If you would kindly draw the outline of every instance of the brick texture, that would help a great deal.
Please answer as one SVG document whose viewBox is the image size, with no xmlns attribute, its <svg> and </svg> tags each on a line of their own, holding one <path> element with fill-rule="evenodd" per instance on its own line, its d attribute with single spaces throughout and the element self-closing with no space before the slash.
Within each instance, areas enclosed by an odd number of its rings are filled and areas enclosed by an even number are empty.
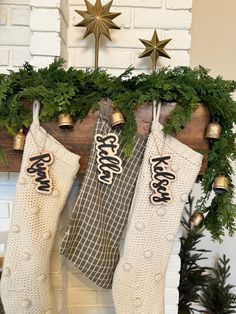
<svg viewBox="0 0 236 314">
<path fill-rule="evenodd" d="M 19 5 L 28 5 L 30 1 L 31 0 L 1 0 L 1 3 L 4 4 L 8 4 L 12 5 L 10 4 Z"/>
<path fill-rule="evenodd" d="M 30 11 L 29 7 L 14 7 L 16 8 L 12 8 L 11 13 L 11 21 L 12 25 L 19 25 L 28 26 L 29 24 L 29 19 Z"/>
<path fill-rule="evenodd" d="M 0 219 L 10 219 L 9 203 L 7 202 L 1 202 L 0 200 Z"/>
<path fill-rule="evenodd" d="M 0 73 L 6 73 L 10 69 L 15 70 L 22 66 L 25 61 L 31 62 L 36 67 L 46 66 L 52 61 L 55 56 L 62 56 L 66 59 L 68 58 L 67 45 L 67 31 L 69 20 L 69 9 L 67 0 L 52 0 L 48 1 L 42 0 L 1 0 L 0 7 L 0 53 Z"/>
<path fill-rule="evenodd" d="M 59 56 L 60 54 L 60 39 L 57 33 L 52 33 L 36 32 L 31 35 L 30 50 L 31 54 L 35 55 L 48 56 Z"/>
<path fill-rule="evenodd" d="M 60 0 L 49 0 L 51 1 L 45 0 L 31 0 L 30 3 L 32 7 L 47 8 L 60 8 Z"/>
<path fill-rule="evenodd" d="M 6 25 L 7 21 L 7 8 L 6 6 L 2 6 L 1 4 L 0 9 L 0 25 Z"/>
<path fill-rule="evenodd" d="M 28 62 L 32 61 L 31 60 L 31 55 L 28 47 L 13 47 L 12 50 L 12 64 L 14 67 L 18 67 L 23 66 L 21 65 L 27 61 Z"/>
<path fill-rule="evenodd" d="M 60 32 L 60 19 L 59 10 L 55 8 L 56 9 L 49 9 L 33 8 L 31 13 L 30 20 L 30 26 L 32 31 L 43 32 Z"/>
<path fill-rule="evenodd" d="M 189 29 L 191 25 L 191 14 L 189 11 L 183 10 L 164 10 L 160 9 L 156 10 L 150 9 L 145 9 L 138 8 L 134 10 L 134 17 L 135 15 L 134 23 L 134 27 L 137 28 L 153 28 L 176 29 Z"/>
<path fill-rule="evenodd" d="M 180 0 L 182 1 L 176 0 L 166 0 L 166 8 L 169 9 L 174 9 L 172 10 L 179 9 L 191 9 L 192 7 L 192 0 Z"/>
<path fill-rule="evenodd" d="M 9 62 L 9 50 L 10 52 L 9 48 L 0 48 L 0 66 L 7 66 Z"/>
<path fill-rule="evenodd" d="M 0 73 L 7 73 L 7 70 L 11 69 L 12 70 L 16 69 L 22 65 L 26 61 L 30 61 L 31 57 L 29 51 L 31 32 L 29 24 L 30 9 L 29 5 L 29 1 L 23 0 L 1 0 L 0 3 Z"/>
<path fill-rule="evenodd" d="M 30 31 L 29 27 L 6 26 L 5 27 L 1 27 L 0 30 L 1 45 L 10 46 L 15 46 L 13 45 L 22 46 L 28 46 L 30 41 Z"/>
</svg>

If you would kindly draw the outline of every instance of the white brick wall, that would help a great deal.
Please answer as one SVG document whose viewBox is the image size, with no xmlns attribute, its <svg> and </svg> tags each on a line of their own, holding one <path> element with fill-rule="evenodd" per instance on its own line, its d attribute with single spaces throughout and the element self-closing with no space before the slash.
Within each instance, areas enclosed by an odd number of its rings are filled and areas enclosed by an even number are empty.
<svg viewBox="0 0 236 314">
<path fill-rule="evenodd" d="M 52 61 L 54 56 L 61 56 L 67 59 L 67 51 L 65 48 L 67 44 L 67 37 L 66 32 L 68 21 L 67 6 L 67 0 L 52 0 L 48 1 L 30 0 L 31 11 L 30 20 L 30 26 L 32 33 L 30 44 L 30 52 L 32 56 L 31 62 L 33 66 L 39 67 L 43 67 L 48 65 Z"/>
<path fill-rule="evenodd" d="M 11 21 L 12 25 L 19 25 L 28 26 L 29 24 L 29 15 L 30 11 L 29 7 L 24 6 L 22 7 L 13 7 L 11 11 L 12 15 L 11 16 Z"/>
<path fill-rule="evenodd" d="M 29 48 L 30 39 L 31 33 L 29 24 L 30 8 L 28 5 L 28 1 L 20 0 L 1 0 L 0 3 L 0 72 L 5 73 L 9 69 L 16 69 L 20 66 L 26 61 L 30 61 L 31 58 Z"/>
<path fill-rule="evenodd" d="M 151 39 L 154 28 L 156 28 L 160 39 L 172 38 L 172 41 L 168 44 L 166 48 L 172 59 L 159 58 L 158 67 L 170 65 L 172 67 L 179 65 L 189 65 L 189 50 L 191 42 L 191 37 L 189 32 L 191 25 L 191 14 L 192 0 L 185 0 L 181 1 L 173 0 L 131 0 L 127 1 L 121 0 L 114 0 L 112 9 L 111 11 L 123 13 L 113 21 L 121 27 L 121 30 L 111 30 L 112 43 L 105 39 L 101 39 L 101 44 L 99 60 L 99 66 L 107 68 L 113 74 L 119 74 L 130 64 L 134 65 L 136 69 L 136 73 L 150 71 L 151 63 L 149 58 L 138 59 L 138 57 L 144 47 L 138 38 Z M 74 27 L 74 25 L 81 21 L 82 17 L 75 12 L 75 9 L 85 10 L 84 0 L 69 0 L 69 9 L 70 15 L 68 33 L 68 61 L 70 65 L 80 68 L 90 67 L 94 67 L 94 42 L 92 34 L 84 40 L 82 40 L 85 29 Z"/>
<path fill-rule="evenodd" d="M 0 0 L 0 73 L 10 69 L 17 69 L 26 61 L 30 61 L 35 67 L 43 67 L 52 62 L 54 56 L 63 56 L 69 64 L 79 68 L 93 67 L 94 63 L 94 42 L 92 36 L 82 40 L 85 29 L 73 27 L 82 19 L 79 15 L 74 13 L 74 9 L 85 9 L 84 0 Z M 144 48 L 138 38 L 151 39 L 155 27 L 160 39 L 173 38 L 167 47 L 167 51 L 171 56 L 172 60 L 160 58 L 159 66 L 168 65 L 172 67 L 178 65 L 189 65 L 189 56 L 188 51 L 191 44 L 191 37 L 189 31 L 191 23 L 191 12 L 192 0 L 114 0 L 112 11 L 123 13 L 113 21 L 121 26 L 121 30 L 111 30 L 112 42 L 102 38 L 100 53 L 99 65 L 114 74 L 119 74 L 132 63 L 136 68 L 136 73 L 150 71 L 150 58 L 139 59 L 138 56 Z M 111 293 L 100 289 L 80 274 L 76 269 L 60 256 L 58 252 L 61 240 L 61 233 L 58 232 L 53 250 L 52 263 L 52 277 L 54 293 L 58 307 L 58 313 L 69 314 L 114 314 Z M 177 240 L 173 250 L 168 268 L 166 280 L 166 314 L 177 314 L 179 270 L 180 262 L 178 255 L 180 244 Z M 0 231 L 7 230 L 10 222 L 12 203 L 14 196 L 17 173 L 0 173 Z M 78 185 L 75 185 L 62 216 L 60 227 L 61 232 L 63 233 L 78 192 Z M 6 242 L 6 233 L 0 232 L 0 243 Z M 4 247 L 0 244 L 0 253 Z"/>
<path fill-rule="evenodd" d="M 24 62 L 28 61 L 33 65 L 37 67 L 42 67 L 47 66 L 52 61 L 55 56 L 62 56 L 67 60 L 67 40 L 68 14 L 68 7 L 67 0 L 52 0 L 48 1 L 36 0 L 0 0 L 0 73 L 5 73 L 10 69 L 15 70 L 22 66 Z"/>
</svg>

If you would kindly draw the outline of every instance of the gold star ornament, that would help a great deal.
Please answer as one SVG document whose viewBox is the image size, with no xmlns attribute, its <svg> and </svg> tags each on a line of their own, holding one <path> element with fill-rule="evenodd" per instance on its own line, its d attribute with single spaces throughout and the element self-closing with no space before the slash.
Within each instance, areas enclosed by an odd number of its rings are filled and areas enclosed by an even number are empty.
<svg viewBox="0 0 236 314">
<path fill-rule="evenodd" d="M 164 48 L 171 40 L 172 39 L 159 40 L 156 30 L 154 32 L 151 40 L 139 39 L 144 45 L 146 48 L 143 52 L 143 53 L 139 55 L 139 59 L 140 58 L 151 56 L 152 62 L 152 71 L 154 71 L 156 70 L 157 62 L 159 56 L 165 57 L 170 59 L 171 58 L 166 52 L 164 49 Z"/>
<path fill-rule="evenodd" d="M 77 13 L 83 17 L 83 21 L 74 26 L 81 27 L 87 27 L 83 38 L 84 40 L 88 36 L 93 33 L 95 37 L 95 67 L 97 70 L 98 66 L 99 44 L 100 37 L 102 34 L 110 40 L 111 40 L 109 29 L 120 29 L 120 27 L 111 21 L 122 13 L 109 12 L 113 1 L 111 1 L 104 5 L 102 5 L 101 0 L 97 0 L 93 6 L 88 0 L 85 0 L 87 11 L 75 10 Z"/>
</svg>

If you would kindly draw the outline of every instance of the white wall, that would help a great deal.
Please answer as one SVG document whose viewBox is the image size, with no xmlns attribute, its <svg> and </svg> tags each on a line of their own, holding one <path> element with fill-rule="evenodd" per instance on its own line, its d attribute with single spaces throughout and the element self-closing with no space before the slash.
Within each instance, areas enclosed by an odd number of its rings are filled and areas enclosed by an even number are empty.
<svg viewBox="0 0 236 314">
<path fill-rule="evenodd" d="M 191 59 L 190 57 L 192 67 L 200 64 L 210 69 L 213 76 L 220 75 L 227 79 L 232 79 L 236 80 L 236 57 L 235 59 L 236 43 L 235 39 L 236 21 L 235 15 L 236 9 L 236 0 L 226 0 L 222 6 L 222 0 L 193 0 L 193 21 L 191 31 L 192 36 Z M 200 244 L 199 247 L 212 250 L 212 254 L 209 255 L 209 259 L 206 264 L 209 266 L 213 266 L 217 257 L 226 254 L 231 260 L 231 273 L 230 282 L 236 286 L 236 252 L 235 248 L 236 236 L 231 237 L 225 236 L 222 244 L 212 242 L 209 233 L 206 231 L 206 236 Z M 236 169 L 234 161 L 233 164 L 234 172 Z M 234 184 L 236 184 L 236 179 L 234 175 Z M 236 202 L 236 198 L 234 196 L 234 203 Z"/>
<path fill-rule="evenodd" d="M 235 15 L 236 9 L 236 0 L 227 0 L 222 4 L 222 0 L 193 0 L 193 21 L 191 31 L 192 36 L 191 57 L 191 66 L 197 66 L 199 63 L 211 70 L 211 76 L 220 75 L 227 79 L 236 79 L 236 57 L 235 59 L 236 43 L 235 39 L 236 21 Z"/>
<path fill-rule="evenodd" d="M 51 62 L 54 56 L 63 56 L 69 64 L 79 68 L 93 67 L 94 63 L 94 43 L 92 37 L 82 41 L 84 28 L 75 28 L 74 24 L 82 19 L 73 10 L 84 7 L 82 0 L 53 0 L 1 0 L 0 7 L 0 72 L 6 72 L 8 68 L 17 69 L 25 61 L 29 61 L 36 67 L 46 66 Z M 119 74 L 127 67 L 132 64 L 136 67 L 136 73 L 150 71 L 151 63 L 149 58 L 138 59 L 138 55 L 143 51 L 144 47 L 137 38 L 151 39 L 155 27 L 160 39 L 173 38 L 167 47 L 167 52 L 171 55 L 172 59 L 159 58 L 159 66 L 168 65 L 172 66 L 181 65 L 189 65 L 189 50 L 191 43 L 191 38 L 189 31 L 191 24 L 191 12 L 192 0 L 178 0 L 114 0 L 112 10 L 123 13 L 113 21 L 121 26 L 121 30 L 110 31 L 113 41 L 102 40 L 99 65 L 108 69 L 110 73 Z M 58 313 L 69 314 L 109 314 L 114 313 L 110 292 L 98 288 L 79 274 L 77 270 L 60 257 L 58 251 L 60 244 L 60 232 L 58 232 L 53 252 L 52 267 L 53 288 L 58 301 Z M 178 292 L 178 286 L 180 262 L 178 254 L 180 245 L 178 239 L 173 250 L 168 269 L 166 285 L 166 314 L 177 314 Z M 10 216 L 14 195 L 17 173 L 0 173 L 0 230 L 9 226 Z M 59 230 L 63 232 L 74 203 L 75 198 L 78 192 L 78 182 L 74 187 L 65 209 Z M 14 11 L 19 23 L 25 23 L 16 27 L 12 21 L 12 14 L 14 7 L 19 11 Z M 18 59 L 17 64 L 12 56 L 16 48 L 21 51 L 14 54 Z M 20 30 L 27 32 L 27 36 L 22 33 L 17 35 Z M 5 34 L 3 42 L 1 34 Z"/>
</svg>

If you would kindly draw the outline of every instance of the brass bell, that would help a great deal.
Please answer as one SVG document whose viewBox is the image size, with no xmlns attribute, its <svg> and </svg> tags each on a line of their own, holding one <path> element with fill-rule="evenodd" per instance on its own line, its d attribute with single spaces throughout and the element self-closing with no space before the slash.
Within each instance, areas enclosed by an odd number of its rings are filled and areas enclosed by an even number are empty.
<svg viewBox="0 0 236 314">
<path fill-rule="evenodd" d="M 224 193 L 228 191 L 229 185 L 228 178 L 227 178 L 223 175 L 219 175 L 221 176 L 217 176 L 214 181 L 213 188 L 214 192 L 220 194 Z"/>
<path fill-rule="evenodd" d="M 2 270 L 4 262 L 4 257 L 2 256 L 0 256 L 0 270 Z"/>
<path fill-rule="evenodd" d="M 192 225 L 197 226 L 201 225 L 202 224 L 204 220 L 204 216 L 202 212 L 196 212 L 190 217 L 190 221 Z"/>
<path fill-rule="evenodd" d="M 59 127 L 62 129 L 69 129 L 73 128 L 73 120 L 70 114 L 63 113 L 59 115 L 58 118 Z"/>
<path fill-rule="evenodd" d="M 206 134 L 207 139 L 208 138 L 219 139 L 220 137 L 222 127 L 221 126 L 219 123 L 219 119 L 217 118 L 216 118 L 212 121 L 214 122 L 209 123 Z"/>
<path fill-rule="evenodd" d="M 119 127 L 123 126 L 123 125 L 125 121 L 124 122 L 124 117 L 122 113 L 123 112 L 118 111 L 114 111 L 111 116 L 111 123 L 112 127 Z"/>
<path fill-rule="evenodd" d="M 14 140 L 13 146 L 14 150 L 24 151 L 22 150 L 24 150 L 25 140 L 26 137 L 25 136 L 23 133 L 23 129 L 19 129 L 21 130 L 15 135 Z"/>
</svg>

